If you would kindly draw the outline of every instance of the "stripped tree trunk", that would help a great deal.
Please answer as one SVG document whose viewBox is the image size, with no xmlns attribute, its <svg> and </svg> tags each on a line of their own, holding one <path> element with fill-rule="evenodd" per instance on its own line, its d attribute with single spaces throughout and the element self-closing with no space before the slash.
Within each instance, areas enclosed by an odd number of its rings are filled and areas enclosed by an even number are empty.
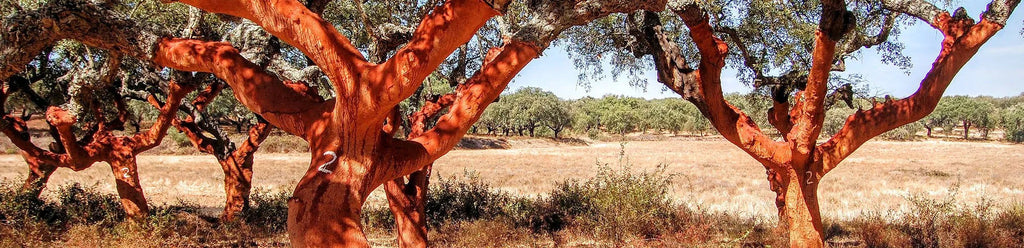
<svg viewBox="0 0 1024 248">
<path fill-rule="evenodd" d="M 249 201 L 252 185 L 252 178 L 253 156 L 261 144 L 269 135 L 273 128 L 261 118 L 257 124 L 250 127 L 247 137 L 238 148 L 226 135 L 221 134 L 219 127 L 216 123 L 199 123 L 199 120 L 211 122 L 212 118 L 204 117 L 202 112 L 213 99 L 219 95 L 226 85 L 219 82 L 212 82 L 184 109 L 187 117 L 175 119 L 172 123 L 177 129 L 188 137 L 191 143 L 201 152 L 214 155 L 220 165 L 224 173 L 225 205 L 221 218 L 227 221 L 234 221 L 237 215 L 249 208 Z M 204 133 L 214 134 L 212 138 Z"/>
<path fill-rule="evenodd" d="M 823 11 L 816 36 L 812 66 L 805 89 L 795 93 L 796 104 L 776 101 L 769 114 L 770 123 L 783 135 L 783 141 L 777 141 L 764 134 L 750 117 L 724 100 L 721 88 L 721 74 L 729 46 L 714 35 L 705 13 L 697 5 L 669 6 L 690 28 L 690 35 L 701 55 L 699 66 L 696 70 L 690 68 L 675 41 L 663 33 L 657 15 L 646 13 L 642 34 L 650 46 L 649 54 L 654 55 L 660 81 L 685 99 L 696 105 L 701 112 L 725 138 L 763 164 L 776 197 L 780 226 L 787 231 L 791 247 L 821 247 L 825 245 L 820 213 L 817 200 L 817 185 L 821 178 L 866 141 L 887 131 L 923 118 L 934 109 L 943 92 L 957 72 L 977 51 L 980 46 L 1005 25 L 1006 19 L 1019 2 L 1015 0 L 997 0 L 992 2 L 978 24 L 966 16 L 955 18 L 924 1 L 883 1 L 886 8 L 905 13 L 927 22 L 944 34 L 942 49 L 931 70 L 922 81 L 919 90 L 907 98 L 882 102 L 867 110 L 859 110 L 848 118 L 845 125 L 825 143 L 817 144 L 824 118 L 824 102 L 828 78 L 836 51 L 836 43 L 852 26 L 845 2 L 841 0 L 823 1 Z"/>
</svg>

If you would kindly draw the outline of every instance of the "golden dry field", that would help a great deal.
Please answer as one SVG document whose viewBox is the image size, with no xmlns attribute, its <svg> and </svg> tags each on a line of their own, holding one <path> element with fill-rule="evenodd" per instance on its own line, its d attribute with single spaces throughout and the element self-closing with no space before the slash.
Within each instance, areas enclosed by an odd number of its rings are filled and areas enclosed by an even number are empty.
<svg viewBox="0 0 1024 248">
<path fill-rule="evenodd" d="M 514 139 L 509 141 L 511 149 L 469 150 L 455 150 L 436 162 L 434 176 L 461 177 L 469 173 L 478 176 L 497 188 L 521 195 L 532 195 L 548 192 L 561 180 L 589 178 L 596 173 L 599 162 L 618 169 L 620 150 L 624 152 L 633 171 L 654 170 L 660 165 L 666 166 L 666 173 L 674 174 L 672 194 L 678 202 L 716 212 L 723 211 L 749 217 L 774 217 L 774 194 L 769 191 L 763 167 L 744 153 L 720 137 L 674 138 L 661 141 L 599 142 L 586 145 L 571 145 L 540 139 Z M 868 211 L 883 213 L 908 207 L 907 195 L 921 195 L 946 200 L 953 193 L 969 204 L 984 199 L 991 200 L 997 206 L 1024 201 L 1024 145 L 990 142 L 962 142 L 930 140 L 913 142 L 872 141 L 866 144 L 820 182 L 819 194 L 822 212 L 827 218 L 848 219 Z M 197 203 L 212 212 L 218 211 L 222 204 L 222 173 L 214 158 L 208 155 L 144 155 L 139 157 L 141 181 L 151 204 L 174 203 L 180 200 Z M 254 172 L 254 187 L 270 191 L 289 191 L 308 166 L 309 156 L 303 153 L 285 154 L 257 153 Z M 84 171 L 58 170 L 50 181 L 48 192 L 52 193 L 57 186 L 77 182 L 89 186 L 95 185 L 101 192 L 115 193 L 109 166 L 98 164 Z M 0 155 L 0 177 L 9 182 L 23 180 L 28 169 L 19 155 Z M 371 196 L 370 204 L 384 204 L 383 195 L 378 192 Z"/>
</svg>

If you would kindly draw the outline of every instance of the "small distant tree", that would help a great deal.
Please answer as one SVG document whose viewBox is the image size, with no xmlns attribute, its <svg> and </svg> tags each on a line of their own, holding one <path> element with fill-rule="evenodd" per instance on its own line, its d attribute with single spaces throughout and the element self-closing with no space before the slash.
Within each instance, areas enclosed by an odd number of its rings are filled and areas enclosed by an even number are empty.
<svg viewBox="0 0 1024 248">
<path fill-rule="evenodd" d="M 933 133 L 934 129 L 946 126 L 950 121 L 948 118 L 949 116 L 940 112 L 940 108 L 936 108 L 931 114 L 922 119 L 918 121 L 921 125 L 926 131 L 926 136 L 930 138 L 933 137 Z"/>
<path fill-rule="evenodd" d="M 1024 142 L 1024 103 L 1018 103 L 1005 110 L 1001 116 L 1001 125 L 1003 126 L 1005 133 L 1005 139 L 1009 141 L 1019 143 Z"/>
<path fill-rule="evenodd" d="M 648 108 L 647 102 L 639 98 L 627 97 L 610 95 L 604 97 L 599 100 L 598 109 L 600 116 L 600 123 L 607 131 L 622 135 L 636 130 L 641 127 L 642 110 Z"/>
<path fill-rule="evenodd" d="M 589 133 L 593 130 L 599 129 L 601 125 L 599 109 L 598 105 L 599 101 L 597 99 L 588 96 L 570 102 L 570 109 L 574 118 L 573 126 L 574 130 L 581 131 L 585 133 Z"/>
<path fill-rule="evenodd" d="M 567 128 L 572 126 L 574 116 L 570 110 L 568 102 L 557 98 L 552 94 L 549 96 L 541 99 L 540 111 L 538 113 L 543 124 L 553 132 L 554 138 L 560 138 L 559 134 Z"/>
<path fill-rule="evenodd" d="M 995 111 L 994 105 L 989 102 L 979 99 L 966 96 L 954 96 L 942 98 L 935 111 L 939 114 L 935 117 L 947 120 L 944 124 L 951 130 L 958 124 L 963 130 L 963 139 L 968 139 L 972 127 L 976 127 L 983 131 L 983 137 L 987 138 L 988 129 L 992 129 L 997 122 L 994 115 Z"/>
</svg>

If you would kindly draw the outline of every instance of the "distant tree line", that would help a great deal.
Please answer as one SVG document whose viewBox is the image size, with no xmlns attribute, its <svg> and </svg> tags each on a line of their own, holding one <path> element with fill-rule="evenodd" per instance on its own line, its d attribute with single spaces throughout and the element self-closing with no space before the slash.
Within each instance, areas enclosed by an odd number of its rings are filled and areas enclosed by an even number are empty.
<svg viewBox="0 0 1024 248">
<path fill-rule="evenodd" d="M 487 110 L 473 128 L 473 133 L 508 136 L 546 136 L 560 138 L 569 133 L 594 137 L 602 133 L 620 135 L 636 132 L 655 134 L 674 134 L 707 135 L 715 132 L 709 123 L 693 105 L 677 98 L 647 100 L 642 98 L 616 95 L 606 95 L 600 98 L 586 97 L 571 100 L 561 99 L 553 93 L 536 87 L 524 87 L 513 92 L 504 94 Z M 999 98 L 985 96 L 976 97 L 960 96 L 948 96 L 943 98 L 934 112 L 919 122 L 909 124 L 881 135 L 882 139 L 897 140 L 912 140 L 918 138 L 919 133 L 930 138 L 940 134 L 947 137 L 989 139 L 991 131 L 1002 130 L 1004 140 L 1024 143 L 1024 95 Z M 887 99 L 881 98 L 860 98 L 854 100 L 852 106 L 844 104 L 835 104 L 829 109 L 823 133 L 831 134 L 839 130 L 846 121 L 846 117 L 860 109 L 866 109 Z M 757 93 L 730 93 L 724 97 L 737 108 L 752 113 L 765 113 L 771 107 L 766 95 Z M 765 115 L 753 115 L 754 121 L 760 126 L 770 126 Z"/>
</svg>

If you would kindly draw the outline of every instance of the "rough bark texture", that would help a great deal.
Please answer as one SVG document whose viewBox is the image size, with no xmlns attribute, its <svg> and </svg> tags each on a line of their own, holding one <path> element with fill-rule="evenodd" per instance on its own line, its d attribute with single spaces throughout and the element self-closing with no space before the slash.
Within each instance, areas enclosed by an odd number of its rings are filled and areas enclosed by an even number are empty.
<svg viewBox="0 0 1024 248">
<path fill-rule="evenodd" d="M 427 235 L 425 205 L 427 199 L 429 180 L 433 164 L 427 165 L 422 169 L 404 177 L 396 178 L 385 183 L 384 187 L 391 211 L 395 216 L 399 248 L 427 247 Z M 429 99 L 420 110 L 409 117 L 411 125 L 411 131 L 408 137 L 413 139 L 425 133 L 428 120 L 434 118 L 453 103 L 456 98 L 455 94 L 447 94 L 434 99 Z M 392 126 L 391 131 L 395 130 Z"/>
<path fill-rule="evenodd" d="M 271 133 L 274 128 L 261 119 L 257 124 L 249 128 L 246 138 L 238 148 L 227 136 L 223 135 L 216 123 L 209 123 L 212 119 L 204 116 L 203 111 L 210 102 L 220 94 L 225 85 L 219 82 L 212 82 L 189 104 L 184 104 L 180 111 L 186 114 L 186 118 L 177 118 L 172 121 L 173 126 L 188 137 L 191 143 L 201 152 L 213 155 L 221 166 L 224 173 L 225 205 L 221 218 L 228 221 L 234 221 L 236 216 L 249 207 L 249 198 L 252 186 L 252 178 L 253 156 L 261 144 Z"/>
<path fill-rule="evenodd" d="M 771 188 L 777 195 L 776 202 L 779 212 L 781 227 L 788 231 L 790 246 L 795 247 L 824 247 L 821 219 L 817 201 L 817 184 L 823 176 L 866 141 L 884 132 L 923 118 L 933 110 L 943 92 L 957 72 L 977 51 L 984 42 L 1002 28 L 1008 15 L 1020 1 L 993 1 L 978 24 L 967 18 L 955 18 L 924 1 L 885 1 L 887 8 L 909 14 L 926 21 L 943 33 L 942 49 L 931 70 L 922 81 L 919 91 L 904 99 L 880 103 L 868 110 L 861 110 L 850 116 L 842 129 L 825 143 L 817 145 L 824 117 L 827 80 L 837 54 L 837 43 L 851 27 L 852 21 L 843 1 L 823 1 L 823 14 L 816 37 L 811 71 L 806 80 L 806 88 L 795 93 L 796 102 L 791 105 L 786 101 L 776 101 L 769 115 L 769 122 L 783 134 L 783 141 L 776 141 L 765 135 L 747 115 L 725 101 L 722 96 L 720 77 L 728 47 L 723 41 L 715 37 L 706 15 L 696 6 L 681 6 L 672 10 L 685 21 L 701 56 L 698 69 L 694 70 L 689 67 L 672 38 L 665 36 L 656 15 L 648 13 L 642 26 L 644 39 L 651 45 L 648 53 L 654 55 L 660 81 L 686 99 L 695 104 L 725 138 L 749 154 L 765 166 Z"/>
</svg>

